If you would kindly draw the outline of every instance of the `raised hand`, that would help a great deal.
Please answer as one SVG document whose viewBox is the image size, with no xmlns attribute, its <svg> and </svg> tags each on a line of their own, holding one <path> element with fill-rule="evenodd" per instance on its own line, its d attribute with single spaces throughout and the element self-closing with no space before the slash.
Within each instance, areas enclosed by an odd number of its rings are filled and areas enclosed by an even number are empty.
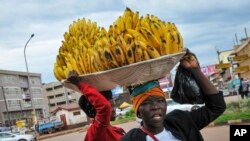
<svg viewBox="0 0 250 141">
<path fill-rule="evenodd" d="M 69 72 L 67 80 L 73 84 L 77 86 L 79 86 L 80 82 L 80 80 L 78 76 L 79 76 L 77 72 L 73 70 L 74 71 L 71 71 Z"/>
</svg>

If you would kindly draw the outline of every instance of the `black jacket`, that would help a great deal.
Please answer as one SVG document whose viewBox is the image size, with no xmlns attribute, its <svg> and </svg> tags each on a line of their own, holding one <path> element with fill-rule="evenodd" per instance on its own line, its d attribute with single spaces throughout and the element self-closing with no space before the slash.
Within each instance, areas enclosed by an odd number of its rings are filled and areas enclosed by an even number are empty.
<svg viewBox="0 0 250 141">
<path fill-rule="evenodd" d="M 164 122 L 164 127 L 168 130 L 178 139 L 182 141 L 203 141 L 202 135 L 201 134 L 199 130 L 203 128 L 218 117 L 219 116 L 225 111 L 226 107 L 224 99 L 223 94 L 215 94 L 217 95 L 213 95 L 205 96 L 204 101 L 205 99 L 205 106 L 193 111 L 189 112 L 179 110 L 175 110 L 166 115 Z M 135 128 L 131 130 L 120 139 L 120 141 L 146 141 L 146 135 L 142 130 L 138 128 Z"/>
</svg>

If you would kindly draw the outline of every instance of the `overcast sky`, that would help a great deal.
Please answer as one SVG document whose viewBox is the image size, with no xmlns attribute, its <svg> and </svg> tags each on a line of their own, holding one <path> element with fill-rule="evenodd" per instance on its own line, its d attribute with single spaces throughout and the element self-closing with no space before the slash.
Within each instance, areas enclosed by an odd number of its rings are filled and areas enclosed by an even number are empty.
<svg viewBox="0 0 250 141">
<path fill-rule="evenodd" d="M 63 39 L 64 32 L 68 31 L 68 27 L 74 20 L 84 17 L 93 21 L 106 28 L 116 20 L 118 16 L 122 15 L 123 12 L 127 6 L 134 11 L 139 11 L 140 15 L 153 14 L 165 21 L 175 22 L 184 39 L 184 45 L 192 51 L 197 54 L 200 64 L 205 65 L 215 64 L 218 62 L 215 47 L 222 51 L 232 49 L 234 44 L 235 33 L 237 33 L 238 39 L 245 38 L 244 27 L 250 32 L 250 1 L 248 0 L 169 0 L 67 0 L 0 0 L 0 48 L 1 52 L 0 57 L 0 69 L 5 70 L 22 71 L 26 72 L 24 56 L 24 47 L 31 34 L 36 34 L 29 43 L 26 50 L 26 55 L 28 63 L 29 71 L 42 74 L 42 82 L 45 83 L 56 81 L 53 72 L 53 65 L 60 46 Z"/>
</svg>

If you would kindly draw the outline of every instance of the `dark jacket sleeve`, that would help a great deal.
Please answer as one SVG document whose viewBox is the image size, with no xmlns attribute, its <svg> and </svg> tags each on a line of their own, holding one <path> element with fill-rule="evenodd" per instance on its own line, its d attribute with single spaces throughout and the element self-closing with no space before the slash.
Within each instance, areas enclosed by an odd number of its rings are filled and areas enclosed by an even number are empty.
<svg viewBox="0 0 250 141">
<path fill-rule="evenodd" d="M 202 107 L 196 110 L 191 111 L 190 114 L 192 119 L 195 123 L 199 129 L 201 129 L 206 126 L 213 121 L 218 117 L 225 111 L 226 107 L 226 105 L 224 99 L 223 93 L 220 92 L 219 94 L 208 95 L 204 95 L 205 99 L 204 97 L 205 102 L 205 106 Z"/>
</svg>

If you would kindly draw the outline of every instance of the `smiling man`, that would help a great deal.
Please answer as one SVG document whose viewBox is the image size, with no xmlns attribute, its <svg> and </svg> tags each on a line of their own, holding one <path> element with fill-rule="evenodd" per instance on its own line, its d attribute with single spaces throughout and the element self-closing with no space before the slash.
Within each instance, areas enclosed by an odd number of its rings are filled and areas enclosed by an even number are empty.
<svg viewBox="0 0 250 141">
<path fill-rule="evenodd" d="M 141 126 L 140 128 L 136 128 L 131 130 L 125 135 L 121 139 L 121 141 L 203 141 L 202 135 L 199 130 L 200 130 L 206 126 L 214 120 L 224 112 L 226 107 L 224 99 L 223 94 L 217 91 L 217 90 L 208 79 L 204 76 L 199 67 L 198 62 L 194 57 L 193 54 L 188 54 L 183 57 L 180 64 L 191 73 L 192 73 L 204 93 L 204 98 L 205 106 L 193 111 L 187 111 L 175 110 L 166 115 L 166 111 L 167 107 L 164 93 L 160 87 L 158 81 L 152 81 L 135 87 L 131 92 L 132 100 L 134 109 L 137 116 L 142 119 Z"/>
</svg>

